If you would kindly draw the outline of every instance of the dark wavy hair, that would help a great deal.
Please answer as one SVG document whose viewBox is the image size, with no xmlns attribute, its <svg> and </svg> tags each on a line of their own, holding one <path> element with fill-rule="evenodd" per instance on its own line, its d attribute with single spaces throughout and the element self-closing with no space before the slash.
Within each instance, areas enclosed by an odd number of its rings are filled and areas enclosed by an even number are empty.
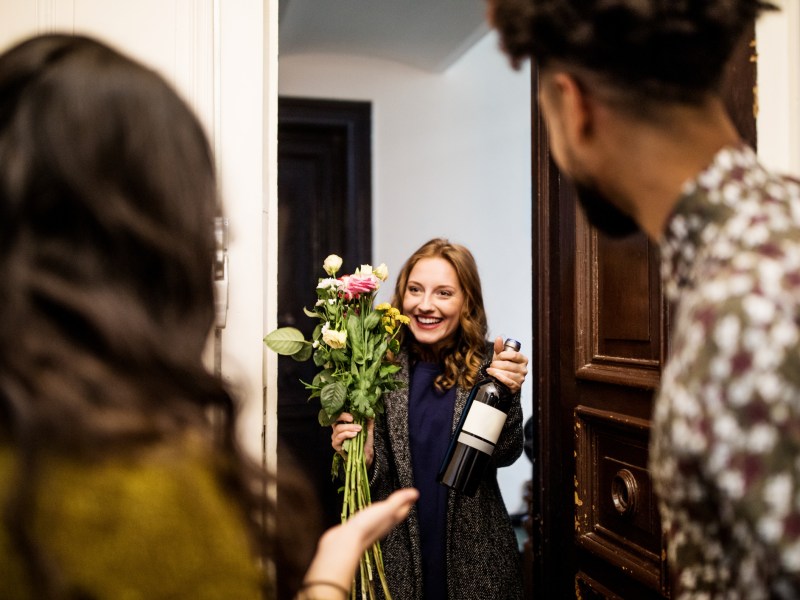
<svg viewBox="0 0 800 600">
<path fill-rule="evenodd" d="M 410 273 L 419 260 L 426 258 L 441 258 L 447 261 L 454 269 L 464 294 L 464 301 L 459 319 L 459 327 L 452 340 L 441 348 L 438 356 L 430 357 L 429 350 L 418 345 L 412 335 L 405 335 L 405 328 L 402 333 L 401 343 L 409 348 L 412 357 L 423 357 L 441 362 L 444 371 L 436 378 L 434 385 L 441 392 L 456 385 L 470 389 L 478 379 L 480 368 L 487 354 L 487 320 L 483 304 L 482 290 L 477 265 L 471 252 L 465 247 L 442 238 L 435 238 L 425 243 L 408 258 L 397 277 L 392 304 L 401 310 Z"/>
<path fill-rule="evenodd" d="M 740 37 L 761 11 L 775 9 L 772 3 L 759 0 L 488 0 L 490 19 L 499 32 L 502 46 L 516 68 L 525 58 L 534 57 L 543 69 L 556 62 L 567 69 L 580 69 L 600 77 L 616 88 L 628 93 L 631 104 L 642 100 L 698 103 L 707 92 L 716 90 L 720 85 L 724 67 Z"/>
<path fill-rule="evenodd" d="M 274 561 L 283 574 L 303 570 L 269 541 L 259 521 L 274 507 L 264 505 L 265 475 L 240 451 L 235 439 L 236 403 L 219 378 L 209 373 L 201 358 L 213 321 L 212 261 L 214 217 L 219 213 L 214 163 L 208 141 L 195 115 L 160 76 L 101 43 L 86 37 L 53 34 L 26 40 L 0 56 L 0 282 L 0 439 L 9 440 L 20 462 L 18 479 L 3 521 L 28 570 L 36 597 L 60 597 L 55 574 L 32 533 L 32 507 L 38 467 L 45 448 L 86 460 L 131 451 L 190 432 L 199 432 L 211 445 L 218 479 L 249 520 L 255 554 Z"/>
</svg>

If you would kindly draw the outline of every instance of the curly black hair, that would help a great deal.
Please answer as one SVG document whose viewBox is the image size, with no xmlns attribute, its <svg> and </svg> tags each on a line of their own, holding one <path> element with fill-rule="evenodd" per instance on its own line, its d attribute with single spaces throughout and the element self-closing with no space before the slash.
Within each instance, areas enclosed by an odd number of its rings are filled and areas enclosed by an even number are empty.
<svg viewBox="0 0 800 600">
<path fill-rule="evenodd" d="M 489 0 L 491 18 L 500 35 L 502 46 L 516 68 L 525 58 L 533 57 L 543 69 L 554 63 L 596 74 L 620 90 L 634 92 L 640 98 L 694 103 L 719 86 L 724 66 L 737 42 L 748 26 L 763 11 L 777 8 L 765 0 Z"/>
</svg>

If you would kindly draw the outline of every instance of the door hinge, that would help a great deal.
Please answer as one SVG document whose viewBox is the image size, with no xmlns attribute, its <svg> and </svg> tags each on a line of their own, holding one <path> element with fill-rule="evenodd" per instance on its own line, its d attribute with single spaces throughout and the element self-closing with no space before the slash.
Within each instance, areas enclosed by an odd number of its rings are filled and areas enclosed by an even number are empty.
<svg viewBox="0 0 800 600">
<path fill-rule="evenodd" d="M 215 306 L 215 328 L 220 329 L 225 328 L 226 324 L 228 308 L 228 256 L 227 252 L 228 236 L 228 219 L 223 217 L 217 217 L 214 224 L 215 244 L 215 253 L 213 269 L 214 294 Z"/>
</svg>

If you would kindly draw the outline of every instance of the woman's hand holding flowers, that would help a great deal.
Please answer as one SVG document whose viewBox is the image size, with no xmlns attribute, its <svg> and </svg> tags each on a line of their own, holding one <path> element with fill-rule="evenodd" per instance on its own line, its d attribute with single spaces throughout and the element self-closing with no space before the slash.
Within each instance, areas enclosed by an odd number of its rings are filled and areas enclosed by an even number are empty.
<svg viewBox="0 0 800 600">
<path fill-rule="evenodd" d="M 342 413 L 339 418 L 332 426 L 331 444 L 333 449 L 338 453 L 344 456 L 346 453 L 343 449 L 343 445 L 346 440 L 354 438 L 362 430 L 362 426 L 357 424 L 353 423 L 353 416 L 348 413 Z M 374 455 L 374 419 L 367 419 L 367 437 L 364 444 L 364 457 L 367 468 L 371 467 Z"/>
</svg>

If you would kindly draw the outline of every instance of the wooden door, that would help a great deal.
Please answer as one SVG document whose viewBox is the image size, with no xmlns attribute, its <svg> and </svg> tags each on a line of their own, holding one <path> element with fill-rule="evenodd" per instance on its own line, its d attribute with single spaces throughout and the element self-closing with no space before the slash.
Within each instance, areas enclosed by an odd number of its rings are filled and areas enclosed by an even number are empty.
<svg viewBox="0 0 800 600">
<path fill-rule="evenodd" d="M 533 215 L 534 247 L 534 329 L 538 352 L 532 364 L 539 388 L 532 508 L 533 568 L 533 598 L 619 598 L 635 600 L 670 597 L 671 588 L 656 503 L 647 462 L 652 402 L 669 345 L 669 312 L 660 287 L 658 250 L 643 234 L 621 241 L 610 240 L 589 226 L 576 206 L 575 190 L 560 174 L 551 158 L 546 133 L 534 100 L 533 163 L 535 197 Z M 755 147 L 753 33 L 751 29 L 732 60 L 726 83 L 726 103 L 744 139 Z M 533 70 L 533 98 L 538 92 L 537 69 Z"/>
<path fill-rule="evenodd" d="M 371 259 L 371 105 L 366 102 L 351 102 L 282 97 L 279 101 L 278 162 L 278 226 L 279 230 L 278 271 L 278 326 L 292 326 L 301 330 L 309 340 L 317 322 L 303 314 L 303 306 L 311 308 L 316 300 L 315 290 L 318 279 L 324 276 L 322 265 L 326 256 L 332 253 L 340 255 L 348 272 Z M 305 474 L 315 490 L 323 513 L 323 525 L 327 527 L 340 521 L 338 484 L 331 481 L 331 462 L 330 429 L 321 427 L 318 422 L 319 400 L 308 402 L 308 392 L 300 381 L 312 381 L 317 370 L 312 361 L 297 362 L 287 357 L 280 357 L 278 379 L 278 464 L 286 466 L 289 459 Z M 280 488 L 278 492 L 279 512 L 281 505 Z"/>
</svg>

